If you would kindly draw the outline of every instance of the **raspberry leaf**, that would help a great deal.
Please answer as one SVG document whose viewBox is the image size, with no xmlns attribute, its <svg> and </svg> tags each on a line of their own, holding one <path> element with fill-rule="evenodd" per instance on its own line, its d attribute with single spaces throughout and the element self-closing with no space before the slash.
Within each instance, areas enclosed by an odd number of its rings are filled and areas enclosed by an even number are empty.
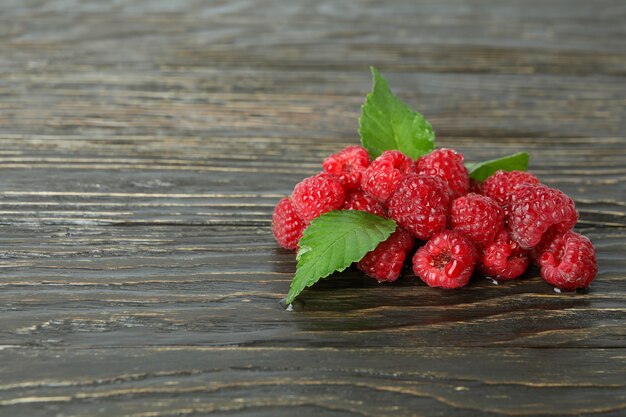
<svg viewBox="0 0 626 417">
<path fill-rule="evenodd" d="M 466 166 L 470 173 L 470 178 L 479 181 L 483 181 L 494 173 L 499 170 L 508 171 L 518 170 L 519 171 L 528 171 L 529 155 L 525 152 L 520 152 L 514 154 L 495 159 L 477 163 L 466 163 Z"/>
<path fill-rule="evenodd" d="M 414 159 L 431 152 L 434 148 L 435 135 L 432 126 L 422 115 L 414 111 L 406 104 L 393 94 L 389 87 L 387 82 L 376 69 L 372 66 L 373 89 L 367 96 L 359 120 L 359 133 L 362 144 L 374 159 L 386 150 L 399 150 Z"/>
<path fill-rule="evenodd" d="M 392 219 L 388 219 L 362 211 L 352 210 L 339 210 L 326 213 L 313 220 L 305 230 L 299 242 L 300 249 L 297 256 L 297 269 L 285 301 L 288 306 L 304 289 L 335 272 L 343 271 L 354 262 L 358 262 L 369 252 L 375 249 L 378 244 L 386 239 L 394 232 L 396 225 Z"/>
</svg>

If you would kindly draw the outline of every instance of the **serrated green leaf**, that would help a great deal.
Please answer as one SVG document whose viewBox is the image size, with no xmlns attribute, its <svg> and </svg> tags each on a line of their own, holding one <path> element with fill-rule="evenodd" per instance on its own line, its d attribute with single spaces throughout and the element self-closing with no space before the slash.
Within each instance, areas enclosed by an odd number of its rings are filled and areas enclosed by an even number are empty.
<svg viewBox="0 0 626 417">
<path fill-rule="evenodd" d="M 524 171 L 528 170 L 529 156 L 526 152 L 520 152 L 514 154 L 491 160 L 486 161 L 479 163 L 467 163 L 466 166 L 470 173 L 471 178 L 478 181 L 483 181 L 494 173 L 499 170 L 507 171 L 511 171 L 515 170 Z"/>
<path fill-rule="evenodd" d="M 376 69 L 372 66 L 373 88 L 367 96 L 359 120 L 359 133 L 362 145 L 366 148 L 372 157 L 376 157 L 386 150 L 399 150 L 414 159 L 431 152 L 434 148 L 435 135 L 432 126 L 422 115 L 414 111 L 406 104 L 393 94 L 389 87 L 387 82 Z"/>
<path fill-rule="evenodd" d="M 305 288 L 328 276 L 334 272 L 343 271 L 354 262 L 361 260 L 368 252 L 376 248 L 379 243 L 385 240 L 394 232 L 396 225 L 392 219 L 388 219 L 361 211 L 353 210 L 339 210 L 328 212 L 313 220 L 305 230 L 299 242 L 300 249 L 297 256 L 298 261 L 296 273 L 292 281 L 290 289 L 286 299 L 286 305 L 290 304 Z"/>
</svg>

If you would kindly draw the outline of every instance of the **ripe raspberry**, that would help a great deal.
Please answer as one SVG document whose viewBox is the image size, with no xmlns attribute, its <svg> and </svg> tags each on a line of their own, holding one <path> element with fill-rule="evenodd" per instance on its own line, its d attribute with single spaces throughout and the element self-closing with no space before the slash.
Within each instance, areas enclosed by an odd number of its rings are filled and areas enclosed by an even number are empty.
<svg viewBox="0 0 626 417">
<path fill-rule="evenodd" d="M 345 203 L 342 209 L 351 210 L 359 210 L 384 217 L 388 217 L 385 208 L 375 199 L 371 196 L 362 191 L 358 190 L 347 195 Z"/>
<path fill-rule="evenodd" d="M 277 242 L 286 249 L 292 250 L 297 248 L 298 241 L 299 241 L 305 228 L 305 224 L 296 213 L 291 200 L 287 197 L 279 201 L 273 212 L 272 223 L 272 231 Z"/>
<path fill-rule="evenodd" d="M 381 243 L 372 251 L 367 253 L 357 264 L 357 268 L 369 276 L 374 278 L 380 282 L 386 281 L 391 282 L 395 281 L 399 276 L 407 254 L 413 248 L 414 242 L 414 238 L 404 229 L 398 228 L 388 239 Z"/>
<path fill-rule="evenodd" d="M 323 162 L 323 168 L 326 173 L 336 177 L 346 191 L 358 189 L 360 185 L 362 174 L 368 166 L 370 162 L 370 158 L 366 149 L 360 146 L 348 146 L 341 151 L 326 158 Z"/>
<path fill-rule="evenodd" d="M 521 184 L 514 189 L 509 197 L 506 215 L 506 219 L 513 239 L 524 249 L 530 249 L 540 243 L 544 234 L 552 227 L 554 231 L 565 232 L 571 229 L 577 222 L 578 214 L 571 198 L 558 190 L 541 185 Z"/>
<path fill-rule="evenodd" d="M 561 234 L 554 234 L 551 241 L 545 243 L 544 250 L 539 257 L 538 261 L 541 267 L 541 275 L 544 280 L 562 290 L 574 290 L 578 288 L 584 288 L 588 287 L 596 275 L 598 270 L 594 247 L 588 238 L 571 231 Z"/>
<path fill-rule="evenodd" d="M 453 192 L 453 197 L 456 198 L 468 193 L 469 187 L 469 174 L 463 163 L 464 158 L 463 155 L 451 149 L 442 148 L 434 151 L 427 155 L 420 157 L 416 162 L 416 169 L 418 174 L 438 177 L 444 180 Z"/>
<path fill-rule="evenodd" d="M 512 171 L 508 172 L 499 170 L 484 181 L 482 187 L 482 194 L 491 198 L 496 201 L 502 206 L 506 204 L 508 197 L 518 185 L 523 184 L 539 185 L 541 183 L 536 176 L 527 172 L 519 171 Z"/>
<path fill-rule="evenodd" d="M 399 151 L 386 151 L 372 162 L 363 174 L 361 182 L 362 189 L 382 203 L 387 201 L 399 186 L 399 184 L 406 175 L 414 173 L 415 169 L 413 160 Z"/>
<path fill-rule="evenodd" d="M 488 197 L 482 196 L 478 194 L 470 193 L 453 201 L 451 207 L 450 222 L 452 229 L 456 230 L 462 233 L 469 239 L 479 248 L 483 248 L 492 243 L 504 227 L 504 212 L 496 202 Z"/>
<path fill-rule="evenodd" d="M 457 231 L 446 230 L 434 236 L 422 247 L 418 249 L 413 258 L 413 270 L 425 283 L 432 287 L 457 288 L 465 286 L 469 281 L 474 269 L 478 256 L 474 245 L 465 237 Z"/>
<path fill-rule="evenodd" d="M 398 189 L 388 201 L 388 213 L 399 225 L 409 230 L 414 237 L 423 240 L 427 240 L 435 234 L 445 229 L 450 208 L 451 198 L 451 192 L 445 182 L 439 178 L 430 176 L 422 176 L 413 174 L 406 177 L 400 184 Z"/>
<path fill-rule="evenodd" d="M 326 212 L 339 209 L 343 206 L 345 197 L 343 188 L 337 179 L 327 174 L 322 173 L 305 179 L 296 185 L 292 194 L 292 201 L 296 212 L 306 224 L 310 223 L 313 219 Z"/>
<path fill-rule="evenodd" d="M 494 242 L 485 249 L 481 257 L 480 268 L 485 275 L 492 277 L 498 280 L 510 280 L 518 277 L 524 273 L 528 267 L 529 261 L 528 252 L 520 247 L 516 242 L 511 239 L 507 230 L 502 230 Z"/>
</svg>

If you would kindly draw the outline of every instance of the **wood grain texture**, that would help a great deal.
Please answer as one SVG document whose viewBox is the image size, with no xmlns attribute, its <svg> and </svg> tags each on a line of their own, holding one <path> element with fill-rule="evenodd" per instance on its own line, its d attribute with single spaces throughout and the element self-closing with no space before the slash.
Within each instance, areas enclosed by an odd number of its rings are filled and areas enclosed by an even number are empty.
<svg viewBox="0 0 626 417">
<path fill-rule="evenodd" d="M 623 416 L 626 412 L 626 8 L 622 1 L 396 1 L 390 3 L 361 0 L 307 2 L 280 0 L 183 1 L 3 0 L 0 11 L 0 416 L 293 416 L 431 416 Z M 531 270 L 519 281 L 497 286 L 479 278 L 464 290 L 446 292 L 426 287 L 408 272 L 395 285 L 377 285 L 351 269 L 304 292 L 291 314 L 280 307 L 295 269 L 294 255 L 275 246 L 270 229 L 272 206 L 303 177 L 317 171 L 324 156 L 355 142 L 360 105 L 370 86 L 369 64 L 379 67 L 401 97 L 421 111 L 434 124 L 440 146 L 457 147 L 472 162 L 522 150 L 532 153 L 531 167 L 547 184 L 561 188 L 575 199 L 581 217 L 577 229 L 590 237 L 598 250 L 599 276 L 586 294 L 557 294 Z"/>
</svg>

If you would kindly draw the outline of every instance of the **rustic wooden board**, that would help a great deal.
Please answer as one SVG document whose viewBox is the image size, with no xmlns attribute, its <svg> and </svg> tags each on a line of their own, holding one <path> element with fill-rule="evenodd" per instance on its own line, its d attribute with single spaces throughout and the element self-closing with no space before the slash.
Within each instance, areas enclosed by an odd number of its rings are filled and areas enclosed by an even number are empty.
<svg viewBox="0 0 626 417">
<path fill-rule="evenodd" d="M 0 9 L 0 416 L 101 416 L 282 415 L 619 416 L 626 414 L 626 75 L 626 7 L 622 1 L 369 1 L 141 1 L 3 0 Z M 303 177 L 317 171 L 324 156 L 355 142 L 359 107 L 370 87 L 369 64 L 378 66 L 401 97 L 423 112 L 436 128 L 440 145 L 459 148 L 471 162 L 526 149 L 532 154 L 532 169 L 548 184 L 572 194 L 582 217 L 577 229 L 591 237 L 598 250 L 600 273 L 587 294 L 557 294 L 531 270 L 523 280 L 498 286 L 479 279 L 461 291 L 446 292 L 426 287 L 407 272 L 396 285 L 378 285 L 351 269 L 305 292 L 289 314 L 280 305 L 295 269 L 294 255 L 277 247 L 270 232 L 272 206 Z"/>
</svg>

